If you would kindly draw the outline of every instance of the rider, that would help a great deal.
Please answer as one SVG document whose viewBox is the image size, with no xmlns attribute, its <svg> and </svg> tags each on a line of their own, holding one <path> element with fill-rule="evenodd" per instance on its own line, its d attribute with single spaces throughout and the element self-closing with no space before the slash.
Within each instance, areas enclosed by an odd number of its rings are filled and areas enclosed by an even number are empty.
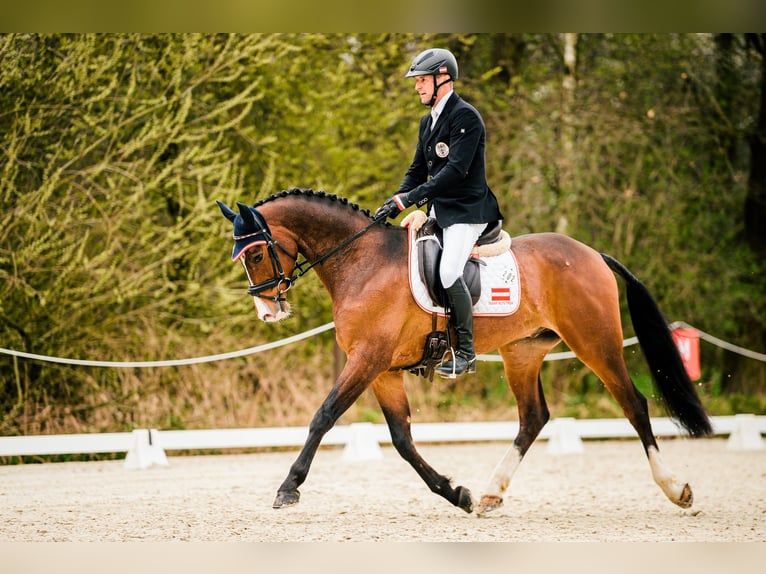
<svg viewBox="0 0 766 574">
<path fill-rule="evenodd" d="M 414 77 L 421 103 L 430 108 L 430 113 L 421 118 L 417 146 L 414 158 L 397 192 L 377 210 L 376 216 L 393 217 L 412 205 L 421 206 L 427 204 L 429 213 L 443 230 L 443 248 L 439 271 L 441 282 L 445 289 L 457 338 L 457 347 L 452 357 L 435 371 L 448 378 L 475 372 L 476 355 L 473 344 L 473 321 L 471 296 L 462 276 L 463 269 L 477 240 L 489 223 L 502 220 L 497 200 L 487 184 L 485 172 L 485 125 L 479 112 L 454 92 L 453 83 L 458 77 L 458 64 L 451 51 L 436 48 L 423 51 L 415 57 L 405 77 Z"/>
</svg>

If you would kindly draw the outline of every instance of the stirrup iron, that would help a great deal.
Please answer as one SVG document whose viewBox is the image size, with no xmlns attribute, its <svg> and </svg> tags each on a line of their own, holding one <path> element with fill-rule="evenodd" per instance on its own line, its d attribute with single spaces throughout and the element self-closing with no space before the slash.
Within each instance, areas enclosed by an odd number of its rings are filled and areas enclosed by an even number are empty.
<svg viewBox="0 0 766 574">
<path fill-rule="evenodd" d="M 465 374 L 472 374 L 476 372 L 476 358 L 475 354 L 471 359 L 465 357 L 458 352 L 456 353 L 454 349 L 451 349 L 452 357 L 437 368 L 435 372 L 443 378 L 454 379 Z M 463 368 L 459 373 L 456 368 L 461 360 L 465 364 Z"/>
</svg>

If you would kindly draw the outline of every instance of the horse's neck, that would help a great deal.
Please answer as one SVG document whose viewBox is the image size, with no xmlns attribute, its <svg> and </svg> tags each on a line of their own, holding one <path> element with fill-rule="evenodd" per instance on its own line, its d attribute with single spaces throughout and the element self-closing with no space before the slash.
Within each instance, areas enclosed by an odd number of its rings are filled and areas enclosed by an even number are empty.
<svg viewBox="0 0 766 574">
<path fill-rule="evenodd" d="M 353 266 L 365 256 L 364 244 L 368 234 L 363 235 L 324 260 L 326 256 L 359 231 L 372 223 L 371 219 L 362 216 L 360 212 L 344 205 L 337 205 L 330 202 L 307 201 L 297 198 L 262 207 L 267 220 L 284 228 L 291 234 L 300 254 L 311 264 L 322 258 L 323 262 L 313 268 L 328 289 L 336 280 L 341 280 L 347 266 Z M 364 271 L 357 269 L 357 274 Z"/>
<path fill-rule="evenodd" d="M 364 222 L 356 223 L 362 218 L 353 217 L 354 213 L 342 215 L 315 209 L 304 209 L 306 210 L 295 211 L 285 218 L 283 225 L 293 233 L 301 254 L 309 260 L 316 260 L 332 250 L 364 226 Z"/>
</svg>

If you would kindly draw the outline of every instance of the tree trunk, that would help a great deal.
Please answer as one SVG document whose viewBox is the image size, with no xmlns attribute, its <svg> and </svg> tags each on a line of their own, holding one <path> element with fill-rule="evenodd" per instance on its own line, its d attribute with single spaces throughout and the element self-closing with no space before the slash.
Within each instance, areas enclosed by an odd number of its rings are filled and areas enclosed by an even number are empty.
<svg viewBox="0 0 766 574">
<path fill-rule="evenodd" d="M 500 67 L 497 78 L 508 86 L 510 86 L 514 77 L 520 74 L 524 53 L 526 46 L 523 34 L 494 34 L 492 38 L 491 51 L 493 62 Z"/>
<path fill-rule="evenodd" d="M 564 66 L 564 77 L 562 83 L 561 152 L 558 169 L 559 173 L 559 189 L 560 193 L 559 216 L 557 231 L 561 233 L 565 233 L 576 225 L 575 218 L 576 188 L 573 175 L 574 153 L 574 126 L 573 109 L 576 85 L 576 53 L 577 33 L 566 33 L 564 37 L 564 50 L 563 54 Z"/>
</svg>

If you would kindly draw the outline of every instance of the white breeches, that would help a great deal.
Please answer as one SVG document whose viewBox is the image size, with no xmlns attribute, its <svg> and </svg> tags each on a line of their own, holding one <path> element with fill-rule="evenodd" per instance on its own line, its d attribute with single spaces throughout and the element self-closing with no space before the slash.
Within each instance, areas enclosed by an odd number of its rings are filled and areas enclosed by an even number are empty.
<svg viewBox="0 0 766 574">
<path fill-rule="evenodd" d="M 464 267 L 477 240 L 486 227 L 488 223 L 472 224 L 457 223 L 443 229 L 443 249 L 439 269 L 442 285 L 447 288 L 453 285 L 458 278 L 462 276 Z"/>
</svg>

